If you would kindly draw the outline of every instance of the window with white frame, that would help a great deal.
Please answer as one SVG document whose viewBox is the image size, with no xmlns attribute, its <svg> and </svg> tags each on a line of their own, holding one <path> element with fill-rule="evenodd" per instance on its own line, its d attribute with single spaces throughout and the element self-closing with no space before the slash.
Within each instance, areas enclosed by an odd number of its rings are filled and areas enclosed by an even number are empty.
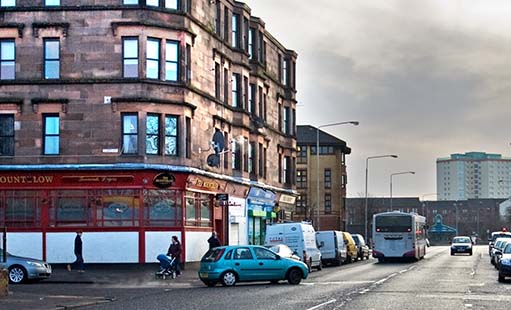
<svg viewBox="0 0 511 310">
<path fill-rule="evenodd" d="M 58 38 L 47 38 L 43 40 L 44 44 L 44 79 L 60 79 L 60 42 Z"/>
<path fill-rule="evenodd" d="M 232 95 L 231 101 L 232 99 L 232 106 L 235 107 L 240 107 L 240 91 L 239 87 L 240 81 L 240 74 L 234 73 L 232 75 L 232 87 L 231 85 L 232 92 L 231 97 Z"/>
<path fill-rule="evenodd" d="M 239 15 L 237 14 L 233 14 L 232 17 L 232 43 L 231 41 L 232 47 L 236 48 L 239 47 Z"/>
<path fill-rule="evenodd" d="M 60 129 L 59 114 L 43 114 L 43 155 L 58 155 L 60 146 Z"/>
<path fill-rule="evenodd" d="M 128 78 L 134 78 L 138 77 L 139 72 L 138 67 L 139 63 L 138 40 L 137 38 L 123 38 L 123 77 Z"/>
<path fill-rule="evenodd" d="M 16 63 L 15 54 L 15 43 L 14 39 L 7 39 L 3 40 L 0 40 L 0 80 L 11 80 L 15 79 L 15 61 Z"/>
</svg>

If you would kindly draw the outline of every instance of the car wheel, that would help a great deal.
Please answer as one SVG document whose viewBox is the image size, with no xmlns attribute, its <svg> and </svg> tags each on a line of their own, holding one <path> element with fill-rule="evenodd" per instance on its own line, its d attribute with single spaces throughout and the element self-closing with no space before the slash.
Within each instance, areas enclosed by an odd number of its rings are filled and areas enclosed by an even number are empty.
<svg viewBox="0 0 511 310">
<path fill-rule="evenodd" d="M 222 285 L 227 286 L 233 286 L 236 284 L 237 278 L 236 280 L 236 276 L 233 271 L 228 271 L 224 273 L 221 278 L 222 284 Z"/>
<path fill-rule="evenodd" d="M 349 254 L 347 257 L 347 263 L 352 263 L 352 258 Z"/>
<path fill-rule="evenodd" d="M 26 270 L 22 267 L 17 265 L 9 267 L 9 281 L 12 283 L 16 284 L 21 283 L 27 280 L 27 274 Z"/>
<path fill-rule="evenodd" d="M 293 285 L 297 285 L 301 282 L 302 276 L 302 272 L 298 269 L 294 268 L 290 270 L 289 271 L 287 275 L 287 280 L 289 284 Z"/>
<path fill-rule="evenodd" d="M 315 268 L 319 271 L 322 270 L 323 266 L 322 267 L 322 263 L 320 259 L 318 266 Z"/>
<path fill-rule="evenodd" d="M 500 274 L 498 276 L 498 282 L 505 282 L 505 277 Z"/>
</svg>

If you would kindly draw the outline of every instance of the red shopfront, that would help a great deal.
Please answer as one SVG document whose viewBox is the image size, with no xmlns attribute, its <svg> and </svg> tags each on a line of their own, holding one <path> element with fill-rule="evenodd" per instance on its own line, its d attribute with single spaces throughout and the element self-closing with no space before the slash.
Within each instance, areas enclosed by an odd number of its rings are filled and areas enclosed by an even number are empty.
<svg viewBox="0 0 511 310">
<path fill-rule="evenodd" d="M 183 245 L 184 255 L 188 260 L 197 260 L 197 257 L 186 256 L 188 232 L 201 233 L 200 238 L 207 236 L 214 228 L 215 223 L 226 224 L 222 213 L 214 212 L 214 194 L 195 192 L 187 190 L 187 181 L 191 175 L 186 173 L 151 170 L 102 170 L 44 171 L 34 171 L 0 172 L 0 227 L 7 226 L 10 235 L 8 249 L 15 249 L 19 252 L 31 254 L 30 246 L 40 250 L 42 259 L 52 258 L 49 262 L 64 262 L 72 258 L 61 243 L 65 242 L 77 230 L 84 230 L 84 248 L 87 244 L 92 250 L 88 262 L 136 262 L 141 263 L 154 261 L 156 252 L 165 252 L 170 242 L 170 234 L 178 236 Z M 133 253 L 115 254 L 120 250 Z"/>
</svg>

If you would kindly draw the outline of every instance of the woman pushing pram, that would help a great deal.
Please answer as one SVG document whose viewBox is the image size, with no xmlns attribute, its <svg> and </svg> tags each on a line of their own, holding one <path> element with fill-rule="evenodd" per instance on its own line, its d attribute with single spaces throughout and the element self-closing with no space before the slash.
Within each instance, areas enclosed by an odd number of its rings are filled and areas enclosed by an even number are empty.
<svg viewBox="0 0 511 310">
<path fill-rule="evenodd" d="M 175 274 L 179 277 L 181 274 L 180 262 L 181 250 L 181 245 L 177 237 L 178 236 L 172 236 L 172 241 L 166 255 L 162 254 L 158 255 L 157 258 L 160 263 L 160 271 L 157 272 L 157 275 L 163 275 L 167 276 Z"/>
</svg>

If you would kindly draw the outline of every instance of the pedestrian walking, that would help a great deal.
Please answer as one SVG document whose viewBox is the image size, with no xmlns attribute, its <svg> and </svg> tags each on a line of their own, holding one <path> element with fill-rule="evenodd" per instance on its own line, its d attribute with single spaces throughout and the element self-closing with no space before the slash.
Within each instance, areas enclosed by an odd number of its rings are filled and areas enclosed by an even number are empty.
<svg viewBox="0 0 511 310">
<path fill-rule="evenodd" d="M 81 237 L 82 233 L 82 231 L 77 231 L 74 243 L 74 253 L 76 257 L 76 259 L 72 264 L 68 264 L 67 266 L 67 270 L 71 272 L 73 266 L 73 268 L 78 268 L 78 272 L 84 272 L 84 265 L 83 254 L 82 249 L 83 251 L 83 245 Z"/>
<path fill-rule="evenodd" d="M 172 240 L 167 253 L 167 256 L 171 256 L 175 259 L 174 262 L 176 269 L 176 275 L 179 276 L 181 275 L 181 253 L 182 251 L 181 244 L 178 239 L 177 236 L 172 236 Z"/>
<path fill-rule="evenodd" d="M 209 249 L 210 249 L 221 246 L 221 243 L 219 239 L 218 238 L 218 234 L 214 231 L 213 231 L 211 236 L 208 240 L 209 245 Z"/>
</svg>

